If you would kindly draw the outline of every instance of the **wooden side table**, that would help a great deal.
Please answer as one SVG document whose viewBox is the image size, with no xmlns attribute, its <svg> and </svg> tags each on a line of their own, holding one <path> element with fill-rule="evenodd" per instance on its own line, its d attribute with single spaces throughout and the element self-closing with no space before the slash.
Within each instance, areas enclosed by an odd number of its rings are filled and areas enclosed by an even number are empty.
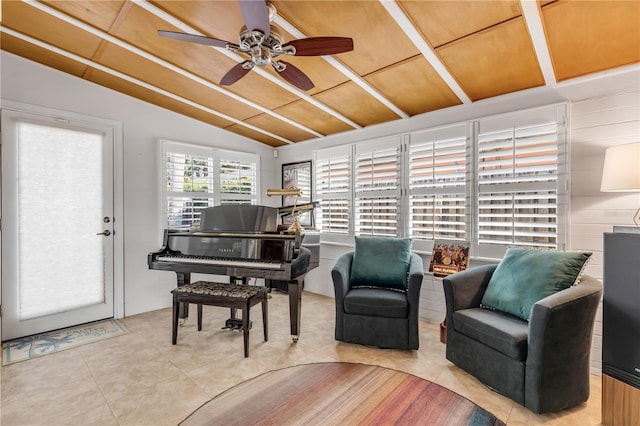
<svg viewBox="0 0 640 426">
<path fill-rule="evenodd" d="M 447 332 L 446 317 L 443 322 L 440 323 L 440 342 L 446 344 L 447 338 Z"/>
<path fill-rule="evenodd" d="M 640 425 L 640 389 L 636 388 L 605 374 L 602 374 L 602 417 L 601 421 L 603 425 L 612 426 L 621 426 Z"/>
</svg>

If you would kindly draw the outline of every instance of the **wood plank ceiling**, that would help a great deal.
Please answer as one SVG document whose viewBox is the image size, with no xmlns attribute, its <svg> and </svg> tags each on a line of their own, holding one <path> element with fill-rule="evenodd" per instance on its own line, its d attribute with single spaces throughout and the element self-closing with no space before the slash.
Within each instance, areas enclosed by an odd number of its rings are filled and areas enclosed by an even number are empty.
<svg viewBox="0 0 640 426">
<path fill-rule="evenodd" d="M 552 85 L 568 79 L 640 62 L 640 1 L 534 1 L 530 0 L 464 1 L 279 1 L 272 1 L 278 12 L 272 23 L 282 31 L 285 40 L 321 36 L 352 37 L 355 50 L 330 57 L 287 57 L 287 61 L 304 71 L 316 86 L 305 93 L 283 81 L 271 67 L 256 67 L 231 87 L 217 84 L 229 69 L 245 58 L 221 49 L 158 37 L 157 29 L 192 33 L 236 42 L 243 22 L 237 1 L 153 1 L 147 0 L 85 1 L 3 0 L 0 47 L 6 51 L 190 117 L 275 147 L 369 126 L 544 85 Z"/>
</svg>

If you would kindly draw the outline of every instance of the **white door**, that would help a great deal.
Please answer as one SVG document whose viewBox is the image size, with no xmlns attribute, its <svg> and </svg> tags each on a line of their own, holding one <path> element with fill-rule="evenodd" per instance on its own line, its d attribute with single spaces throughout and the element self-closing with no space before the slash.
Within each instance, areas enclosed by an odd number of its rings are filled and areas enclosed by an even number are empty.
<svg viewBox="0 0 640 426">
<path fill-rule="evenodd" d="M 2 341 L 114 316 L 114 286 L 113 193 L 114 129 L 106 126 L 7 110 L 2 111 Z"/>
</svg>

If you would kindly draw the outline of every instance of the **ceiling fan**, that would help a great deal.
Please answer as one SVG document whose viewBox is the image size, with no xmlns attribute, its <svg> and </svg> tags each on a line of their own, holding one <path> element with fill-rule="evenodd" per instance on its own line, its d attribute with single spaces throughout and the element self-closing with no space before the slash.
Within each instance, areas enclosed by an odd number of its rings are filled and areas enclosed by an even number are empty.
<svg viewBox="0 0 640 426">
<path fill-rule="evenodd" d="M 276 59 L 281 55 L 304 56 L 316 56 L 337 54 L 353 50 L 353 42 L 351 38 L 339 37 L 313 37 L 294 40 L 284 43 L 281 32 L 271 22 L 276 14 L 276 8 L 272 3 L 261 0 L 238 0 L 245 24 L 240 29 L 238 44 L 209 37 L 171 31 L 157 30 L 160 36 L 182 41 L 223 48 L 234 52 L 249 55 L 249 59 L 234 66 L 224 75 L 220 82 L 221 85 L 231 85 L 247 74 L 255 65 L 262 66 L 272 65 L 279 75 L 291 84 L 305 91 L 312 89 L 314 85 L 307 75 L 290 63 Z"/>
</svg>

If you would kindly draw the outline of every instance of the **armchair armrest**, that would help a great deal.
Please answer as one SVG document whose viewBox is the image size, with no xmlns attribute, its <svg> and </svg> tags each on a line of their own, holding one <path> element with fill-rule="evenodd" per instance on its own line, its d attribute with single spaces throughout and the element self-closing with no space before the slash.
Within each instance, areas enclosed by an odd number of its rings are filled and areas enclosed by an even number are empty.
<svg viewBox="0 0 640 426">
<path fill-rule="evenodd" d="M 420 297 L 421 287 L 424 276 L 424 269 L 422 257 L 415 253 L 411 253 L 408 274 L 408 287 L 407 294 L 409 329 L 409 348 L 419 349 L 418 325 Z"/>
<path fill-rule="evenodd" d="M 584 276 L 579 284 L 551 295 L 537 302 L 532 308 L 529 324 L 528 349 L 525 384 L 525 405 L 535 412 L 557 411 L 567 407 L 554 405 L 559 400 L 571 407 L 571 401 L 558 397 L 566 387 L 579 390 L 584 401 L 589 397 L 589 362 L 593 324 L 602 293 L 602 284 L 592 277 Z M 540 392 L 544 385 L 545 392 Z"/>
<path fill-rule="evenodd" d="M 340 256 L 337 260 L 331 272 L 334 287 L 335 297 L 335 304 L 336 310 L 335 314 L 336 318 L 335 337 L 338 340 L 343 340 L 343 327 L 344 305 L 344 298 L 349 290 L 350 288 L 350 273 L 354 252 L 348 252 Z"/>
<path fill-rule="evenodd" d="M 457 310 L 479 307 L 480 303 L 491 277 L 497 266 L 493 264 L 470 268 L 464 271 L 453 274 L 443 278 L 443 286 L 445 295 L 447 311 L 447 316 Z"/>
<path fill-rule="evenodd" d="M 420 292 L 424 274 L 423 260 L 419 255 L 415 253 L 411 253 L 409 266 L 408 273 L 408 285 L 409 299 L 412 300 L 415 295 L 419 295 Z"/>
<path fill-rule="evenodd" d="M 334 285 L 335 297 L 337 302 L 342 300 L 347 293 L 350 287 L 350 273 L 354 252 L 348 252 L 340 256 L 337 260 L 331 272 Z"/>
</svg>

